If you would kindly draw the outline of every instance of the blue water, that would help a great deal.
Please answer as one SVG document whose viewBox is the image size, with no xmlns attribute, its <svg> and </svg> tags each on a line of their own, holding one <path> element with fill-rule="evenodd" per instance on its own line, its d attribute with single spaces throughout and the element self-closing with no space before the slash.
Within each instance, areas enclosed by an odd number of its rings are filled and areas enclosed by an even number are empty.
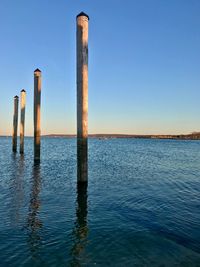
<svg viewBox="0 0 200 267">
<path fill-rule="evenodd" d="M 151 140 L 145 139 L 111 139 L 107 140 L 89 139 L 89 182 L 88 187 L 77 187 L 76 179 L 76 139 L 46 138 L 42 139 L 42 147 L 41 164 L 34 166 L 33 161 L 33 138 L 27 138 L 25 142 L 25 156 L 11 154 L 11 138 L 0 138 L 0 267 L 39 266 L 52 266 L 56 267 L 69 266 L 163 266 L 200 266 L 200 141 Z"/>
</svg>

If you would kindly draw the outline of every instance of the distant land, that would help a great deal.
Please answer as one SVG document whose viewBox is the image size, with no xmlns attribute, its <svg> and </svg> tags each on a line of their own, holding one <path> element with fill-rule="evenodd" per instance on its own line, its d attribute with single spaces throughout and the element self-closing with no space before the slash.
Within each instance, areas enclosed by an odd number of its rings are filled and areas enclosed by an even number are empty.
<svg viewBox="0 0 200 267">
<path fill-rule="evenodd" d="M 121 134 L 89 134 L 88 136 L 91 138 L 107 139 L 114 138 L 133 138 L 157 139 L 166 139 L 185 140 L 200 140 L 200 132 L 194 132 L 189 134 L 171 135 L 139 135 Z M 43 135 L 43 137 L 60 138 L 72 138 L 76 137 L 76 135 L 72 135 L 56 134 L 50 134 L 48 135 Z"/>
<path fill-rule="evenodd" d="M 122 138 L 149 139 L 165 139 L 184 140 L 200 140 L 200 132 L 195 132 L 188 134 L 170 135 L 145 135 L 127 134 L 89 134 L 88 137 L 91 138 L 107 139 Z M 42 135 L 42 137 L 53 138 L 74 138 L 77 136 L 74 134 L 49 134 L 47 135 Z M 11 137 L 9 136 L 5 136 L 0 136 L 1 137 Z M 30 136 L 25 136 L 28 137 L 32 137 Z"/>
</svg>

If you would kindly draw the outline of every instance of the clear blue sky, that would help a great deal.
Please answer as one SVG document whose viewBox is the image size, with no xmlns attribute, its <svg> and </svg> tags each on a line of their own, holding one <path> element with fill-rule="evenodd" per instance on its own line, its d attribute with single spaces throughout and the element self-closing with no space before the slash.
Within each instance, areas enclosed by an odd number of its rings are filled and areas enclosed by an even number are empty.
<svg viewBox="0 0 200 267">
<path fill-rule="evenodd" d="M 12 133 L 13 96 L 19 93 L 22 88 L 26 89 L 27 95 L 26 134 L 30 136 L 33 132 L 33 70 L 40 67 L 43 76 L 42 93 L 42 133 L 76 133 L 76 15 L 83 10 L 90 16 L 89 35 L 89 133 L 96 133 L 158 134 L 173 133 L 186 133 L 200 130 L 200 0 L 194 0 L 56 0 L 0 0 L 0 78 L 0 135 Z"/>
</svg>

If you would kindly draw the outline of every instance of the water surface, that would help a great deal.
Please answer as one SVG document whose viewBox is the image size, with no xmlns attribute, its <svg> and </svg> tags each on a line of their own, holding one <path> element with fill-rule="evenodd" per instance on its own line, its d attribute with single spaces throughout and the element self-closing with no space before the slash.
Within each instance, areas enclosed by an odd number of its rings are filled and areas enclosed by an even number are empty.
<svg viewBox="0 0 200 267">
<path fill-rule="evenodd" d="M 0 138 L 0 242 L 0 267 L 14 267 L 25 266 L 29 267 L 48 266 L 60 267 L 65 266 L 171 266 L 200 266 L 200 141 L 151 140 L 145 139 L 113 139 L 105 140 L 89 139 L 89 182 L 88 187 L 77 187 L 76 179 L 76 140 L 60 138 L 42 138 L 42 144 L 41 165 L 33 165 L 33 138 L 25 138 L 25 154 L 23 158 L 19 154 L 13 155 L 11 151 L 11 138 Z"/>
</svg>

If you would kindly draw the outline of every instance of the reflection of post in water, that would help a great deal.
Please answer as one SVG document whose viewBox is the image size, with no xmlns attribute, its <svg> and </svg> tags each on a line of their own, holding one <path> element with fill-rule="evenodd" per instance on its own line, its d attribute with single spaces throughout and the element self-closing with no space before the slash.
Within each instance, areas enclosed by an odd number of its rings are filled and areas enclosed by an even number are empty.
<svg viewBox="0 0 200 267">
<path fill-rule="evenodd" d="M 84 252 L 85 247 L 87 243 L 88 228 L 87 223 L 87 183 L 78 183 L 77 186 L 77 199 L 76 218 L 75 227 L 73 232 L 74 240 L 74 244 L 71 251 L 72 255 L 72 266 L 81 266 L 82 260 L 81 262 L 81 257 Z"/>
<path fill-rule="evenodd" d="M 40 203 L 39 196 L 41 184 L 40 168 L 40 164 L 36 164 L 33 166 L 32 185 L 30 199 L 29 209 L 27 226 L 29 235 L 28 243 L 29 243 L 31 251 L 35 252 L 40 244 L 41 241 L 39 231 L 42 227 L 42 223 L 38 217 L 39 207 L 40 209 Z"/>
<path fill-rule="evenodd" d="M 19 161 L 16 157 L 16 154 L 13 154 L 12 157 L 12 166 L 11 187 L 10 186 L 11 194 L 11 201 L 9 211 L 10 209 L 11 215 L 11 224 L 13 225 L 17 225 L 17 224 L 20 220 L 20 210 L 23 205 L 24 197 L 24 181 L 23 183 L 24 177 L 24 168 L 25 170 L 24 158 L 22 157 L 20 157 Z"/>
</svg>

